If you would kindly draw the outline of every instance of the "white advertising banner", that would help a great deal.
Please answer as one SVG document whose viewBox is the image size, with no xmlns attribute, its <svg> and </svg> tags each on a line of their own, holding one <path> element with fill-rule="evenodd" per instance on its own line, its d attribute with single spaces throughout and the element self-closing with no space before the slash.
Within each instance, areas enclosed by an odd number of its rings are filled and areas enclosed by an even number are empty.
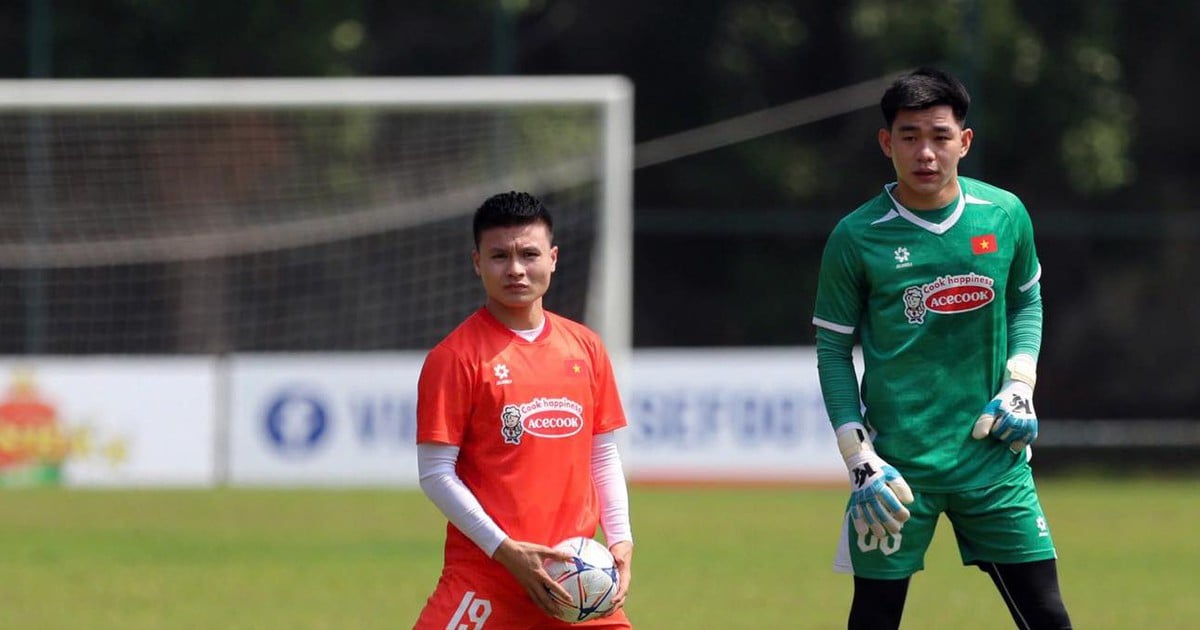
<svg viewBox="0 0 1200 630">
<path fill-rule="evenodd" d="M 821 400 L 814 351 L 809 348 L 769 349 L 635 350 L 622 393 L 631 426 L 620 434 L 628 478 L 635 482 L 819 482 L 844 479 L 845 474 Z M 409 353 L 234 356 L 230 361 L 229 482 L 242 485 L 382 485 L 417 486 L 415 430 L 416 383 L 425 353 Z"/>
<path fill-rule="evenodd" d="M 211 486 L 215 480 L 215 363 L 213 359 L 193 358 L 98 357 L 94 358 L 33 357 L 0 359 L 0 485 L 135 486 Z"/>
<path fill-rule="evenodd" d="M 229 482 L 236 485 L 417 485 L 415 438 L 416 385 L 425 353 L 314 354 L 306 355 L 235 355 L 230 361 Z"/>
<path fill-rule="evenodd" d="M 623 400 L 631 423 L 623 442 L 628 478 L 643 482 L 811 482 L 844 481 L 846 473 L 821 398 L 814 348 L 636 350 L 633 355 L 632 374 Z"/>
</svg>

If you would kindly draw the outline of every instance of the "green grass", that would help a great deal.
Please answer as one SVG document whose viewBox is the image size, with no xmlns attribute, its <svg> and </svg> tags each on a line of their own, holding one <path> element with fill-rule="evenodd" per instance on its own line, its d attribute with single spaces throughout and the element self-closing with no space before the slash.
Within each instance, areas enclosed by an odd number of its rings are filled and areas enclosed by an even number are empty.
<svg viewBox="0 0 1200 630">
<path fill-rule="evenodd" d="M 409 628 L 435 582 L 440 567 L 443 520 L 417 491 L 107 491 L 9 490 L 0 492 L 0 628 L 181 629 Z M 708 629 L 843 628 L 851 580 L 830 570 L 844 492 L 831 489 L 633 489 L 632 498 L 637 546 L 628 612 L 639 629 Z M 1118 480 L 1093 478 L 1041 481 L 1042 498 L 1058 546 L 1064 594 L 1077 628 L 1186 627 L 1200 617 L 1200 605 L 1192 595 L 1200 562 L 1194 531 L 1200 520 L 1200 486 L 1193 480 Z M 943 519 L 923 572 L 914 577 L 904 624 L 908 628 L 1011 628 L 1007 613 L 984 573 L 960 565 L 949 528 Z"/>
</svg>

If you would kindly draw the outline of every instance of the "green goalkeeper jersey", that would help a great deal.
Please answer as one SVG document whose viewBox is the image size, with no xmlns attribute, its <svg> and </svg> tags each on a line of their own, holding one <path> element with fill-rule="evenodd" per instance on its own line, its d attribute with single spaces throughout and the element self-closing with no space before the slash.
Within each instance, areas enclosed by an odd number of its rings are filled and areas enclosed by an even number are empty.
<svg viewBox="0 0 1200 630">
<path fill-rule="evenodd" d="M 1020 200 L 1011 193 L 976 180 L 959 177 L 961 193 L 956 202 L 941 210 L 911 212 L 892 197 L 894 184 L 841 220 L 827 240 L 820 272 L 813 323 L 820 328 L 842 335 L 855 336 L 862 347 L 864 369 L 861 385 L 862 420 L 875 433 L 874 444 L 880 456 L 899 470 L 912 487 L 937 493 L 987 486 L 1024 465 L 1024 456 L 1015 455 L 996 440 L 972 440 L 970 433 L 979 413 L 1001 386 L 1008 354 L 1008 312 L 1036 295 L 1040 273 L 1029 215 Z M 833 426 L 860 419 L 859 409 L 830 410 Z"/>
</svg>

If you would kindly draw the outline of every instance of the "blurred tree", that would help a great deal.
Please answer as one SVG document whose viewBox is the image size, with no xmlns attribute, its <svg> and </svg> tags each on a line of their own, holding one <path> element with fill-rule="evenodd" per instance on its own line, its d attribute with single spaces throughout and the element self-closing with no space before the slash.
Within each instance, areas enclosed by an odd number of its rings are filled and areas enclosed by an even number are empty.
<svg viewBox="0 0 1200 630">
<path fill-rule="evenodd" d="M 1026 199 L 1037 225 L 1047 308 L 1045 411 L 1062 415 L 1192 414 L 1200 402 L 1192 380 L 1200 371 L 1200 356 L 1179 338 L 1200 315 L 1200 296 L 1186 289 L 1200 273 L 1200 228 L 1190 195 L 1199 126 L 1189 124 L 1190 104 L 1197 100 L 1194 33 L 1200 30 L 1200 2 L 1165 0 L 1153 6 L 1112 2 L 1013 0 L 795 2 L 783 0 L 609 0 L 468 0 L 245 2 L 172 3 L 160 0 L 96 0 L 87 4 L 54 4 L 54 77 L 184 76 L 416 75 L 616 73 L 631 77 L 636 87 L 637 140 L 647 140 L 825 92 L 920 64 L 942 64 L 963 76 L 976 98 L 970 118 L 978 140 L 963 170 L 1014 191 Z M 815 268 L 827 233 L 839 217 L 875 193 L 892 175 L 873 138 L 881 116 L 870 108 L 637 171 L 636 180 L 635 342 L 642 346 L 808 344 Z M 0 75 L 19 78 L 28 74 L 28 2 L 0 4 Z"/>
<path fill-rule="evenodd" d="M 358 47 L 347 47 L 346 27 L 362 26 L 363 3 L 305 0 L 289 3 L 245 2 L 230 0 L 179 3 L 155 0 L 100 0 L 78 4 L 50 3 L 53 13 L 54 78 L 303 76 L 346 75 L 358 72 Z M 30 2 L 7 2 L 0 10 L 0 35 L 22 34 L 3 38 L 6 63 L 0 66 L 8 76 L 25 76 L 28 57 L 24 51 Z"/>
</svg>

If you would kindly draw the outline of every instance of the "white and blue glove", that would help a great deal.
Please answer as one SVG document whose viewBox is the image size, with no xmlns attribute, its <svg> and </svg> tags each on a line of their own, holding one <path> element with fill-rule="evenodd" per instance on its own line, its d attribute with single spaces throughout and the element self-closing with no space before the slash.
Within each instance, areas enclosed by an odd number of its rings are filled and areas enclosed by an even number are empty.
<svg viewBox="0 0 1200 630">
<path fill-rule="evenodd" d="M 1036 381 L 1036 365 L 1032 356 L 1021 354 L 1013 357 L 1007 363 L 1006 380 L 997 395 L 986 404 L 972 431 L 972 438 L 982 439 L 990 435 L 1006 444 L 1013 453 L 1021 453 L 1038 438 L 1038 422 L 1032 399 L 1034 385 Z"/>
<path fill-rule="evenodd" d="M 856 421 L 839 426 L 836 431 L 839 448 L 847 467 L 852 491 L 849 508 L 850 518 L 857 533 L 862 536 L 869 531 L 882 540 L 887 533 L 898 534 L 911 515 L 905 505 L 914 501 L 913 493 L 897 469 L 887 463 L 876 453 L 864 426 Z"/>
</svg>

